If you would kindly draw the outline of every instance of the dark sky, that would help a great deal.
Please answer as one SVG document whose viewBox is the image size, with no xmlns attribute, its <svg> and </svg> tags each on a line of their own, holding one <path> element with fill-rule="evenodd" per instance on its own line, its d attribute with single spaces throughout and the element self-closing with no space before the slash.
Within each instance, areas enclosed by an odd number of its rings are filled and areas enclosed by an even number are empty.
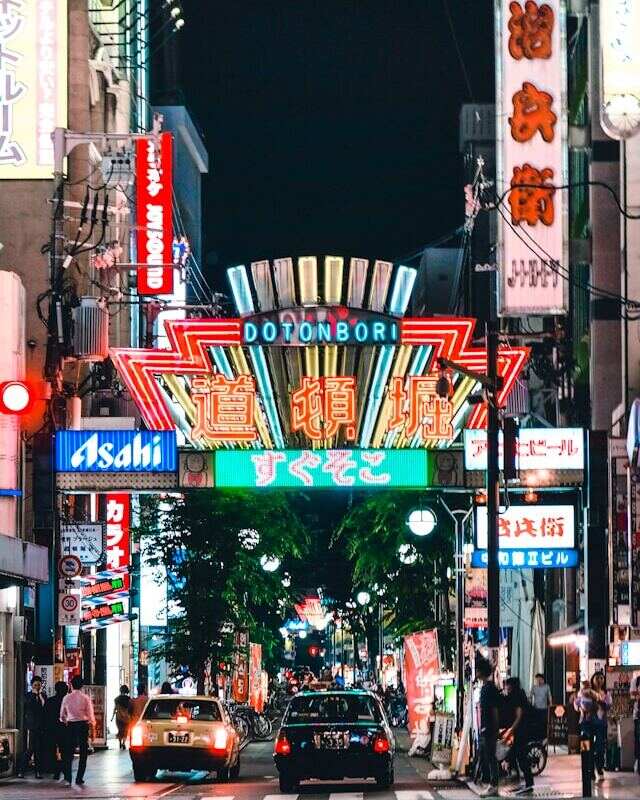
<svg viewBox="0 0 640 800">
<path fill-rule="evenodd" d="M 442 0 L 183 0 L 186 24 L 181 33 L 183 91 L 206 137 L 211 169 L 204 186 L 205 253 L 219 261 L 217 272 L 228 265 L 281 256 L 330 253 L 394 259 L 414 251 L 462 222 L 462 174 L 458 143 L 458 117 L 461 104 L 470 100 Z M 493 57 L 492 0 L 448 0 L 476 103 L 493 100 Z"/>
</svg>

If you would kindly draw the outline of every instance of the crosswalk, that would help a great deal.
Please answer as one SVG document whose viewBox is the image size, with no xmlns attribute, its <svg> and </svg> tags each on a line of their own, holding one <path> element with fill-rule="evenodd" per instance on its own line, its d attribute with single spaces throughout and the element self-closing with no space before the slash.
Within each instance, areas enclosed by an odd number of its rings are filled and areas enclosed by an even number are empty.
<svg viewBox="0 0 640 800">
<path fill-rule="evenodd" d="M 401 790 L 382 792 L 374 787 L 369 791 L 358 791 L 322 792 L 321 787 L 305 786 L 301 794 L 280 794 L 274 793 L 266 794 L 261 797 L 252 795 L 252 800 L 309 800 L 313 799 L 324 800 L 371 800 L 408 800 L 436 800 L 436 798 L 443 798 L 443 794 L 435 794 L 427 789 Z M 220 794 L 202 796 L 199 800 L 246 800 L 247 795 Z M 450 800 L 470 800 L 476 796 L 467 790 L 460 790 L 457 798 L 447 798 Z"/>
</svg>

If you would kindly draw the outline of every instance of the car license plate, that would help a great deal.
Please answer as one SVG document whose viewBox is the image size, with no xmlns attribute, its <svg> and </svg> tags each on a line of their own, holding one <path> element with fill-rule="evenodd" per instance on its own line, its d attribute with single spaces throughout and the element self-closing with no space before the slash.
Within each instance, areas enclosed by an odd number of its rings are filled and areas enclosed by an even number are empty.
<svg viewBox="0 0 640 800">
<path fill-rule="evenodd" d="M 333 750 L 341 750 L 349 748 L 350 736 L 348 731 L 332 731 L 314 735 L 314 742 L 316 749 Z"/>
<path fill-rule="evenodd" d="M 175 732 L 171 731 L 166 734 L 166 740 L 168 744 L 175 744 L 186 745 L 190 744 L 190 732 Z"/>
</svg>

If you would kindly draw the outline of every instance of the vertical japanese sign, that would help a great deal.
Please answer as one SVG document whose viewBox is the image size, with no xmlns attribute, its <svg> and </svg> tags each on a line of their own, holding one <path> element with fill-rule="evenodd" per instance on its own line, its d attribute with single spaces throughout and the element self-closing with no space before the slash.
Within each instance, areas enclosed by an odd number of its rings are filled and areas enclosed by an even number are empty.
<svg viewBox="0 0 640 800">
<path fill-rule="evenodd" d="M 497 161 L 497 192 L 499 200 L 499 268 L 501 276 L 500 314 L 507 316 L 566 313 L 567 282 L 563 275 L 567 265 L 567 234 L 568 204 L 566 192 L 558 188 L 568 182 L 566 98 L 566 58 L 565 1 L 496 0 L 497 64 L 496 99 Z"/>
<path fill-rule="evenodd" d="M 246 703 L 249 698 L 249 635 L 247 629 L 240 629 L 235 632 L 234 637 L 233 669 L 232 674 L 232 696 L 234 701 L 238 703 Z"/>
<path fill-rule="evenodd" d="M 434 683 L 440 671 L 440 660 L 438 643 L 437 630 L 432 629 L 405 636 L 404 641 L 404 666 L 407 698 L 408 716 L 408 727 L 410 735 L 414 736 L 419 733 L 428 732 L 430 717 L 433 709 L 434 695 Z"/>
<path fill-rule="evenodd" d="M 129 566 L 130 558 L 130 496 L 126 494 L 106 494 L 107 545 L 107 569 L 116 569 Z"/>
<path fill-rule="evenodd" d="M 612 138 L 624 138 L 637 132 L 640 122 L 640 50 L 637 45 L 640 38 L 640 4 L 635 0 L 600 0 L 599 24 L 600 28 L 601 62 L 601 92 L 600 118 L 602 126 Z"/>
<path fill-rule="evenodd" d="M 142 295 L 154 295 L 173 294 L 172 244 L 173 240 L 172 211 L 172 134 L 165 132 L 156 137 L 138 139 L 136 143 L 136 211 L 138 278 L 138 293 Z"/>
<path fill-rule="evenodd" d="M 262 645 L 250 642 L 249 649 L 249 703 L 256 712 L 262 713 L 264 706 L 262 682 Z"/>
<path fill-rule="evenodd" d="M 67 106 L 67 0 L 6 0 L 0 3 L 0 179 L 27 179 L 50 178 L 53 172 L 54 158 L 51 134 L 56 126 L 66 127 Z"/>
</svg>

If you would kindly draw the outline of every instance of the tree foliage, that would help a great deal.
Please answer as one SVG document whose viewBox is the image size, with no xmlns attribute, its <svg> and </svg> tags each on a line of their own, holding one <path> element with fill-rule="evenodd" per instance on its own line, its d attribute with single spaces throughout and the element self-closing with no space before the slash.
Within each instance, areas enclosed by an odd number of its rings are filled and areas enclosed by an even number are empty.
<svg viewBox="0 0 640 800">
<path fill-rule="evenodd" d="M 176 669 L 186 665 L 199 681 L 209 658 L 215 671 L 219 662 L 229 658 L 232 651 L 232 629 L 248 627 L 252 641 L 261 642 L 266 662 L 277 655 L 279 626 L 285 609 L 293 600 L 282 583 L 283 570 L 305 556 L 309 540 L 284 494 L 247 492 L 236 490 L 212 492 L 194 491 L 168 497 L 160 502 L 148 500 L 142 503 L 137 535 L 144 538 L 143 545 L 150 564 L 163 566 L 167 572 L 172 613 L 160 653 Z M 278 557 L 283 564 L 277 572 L 266 572 L 259 563 L 262 555 Z M 260 541 L 250 546 L 256 530 Z"/>
</svg>

